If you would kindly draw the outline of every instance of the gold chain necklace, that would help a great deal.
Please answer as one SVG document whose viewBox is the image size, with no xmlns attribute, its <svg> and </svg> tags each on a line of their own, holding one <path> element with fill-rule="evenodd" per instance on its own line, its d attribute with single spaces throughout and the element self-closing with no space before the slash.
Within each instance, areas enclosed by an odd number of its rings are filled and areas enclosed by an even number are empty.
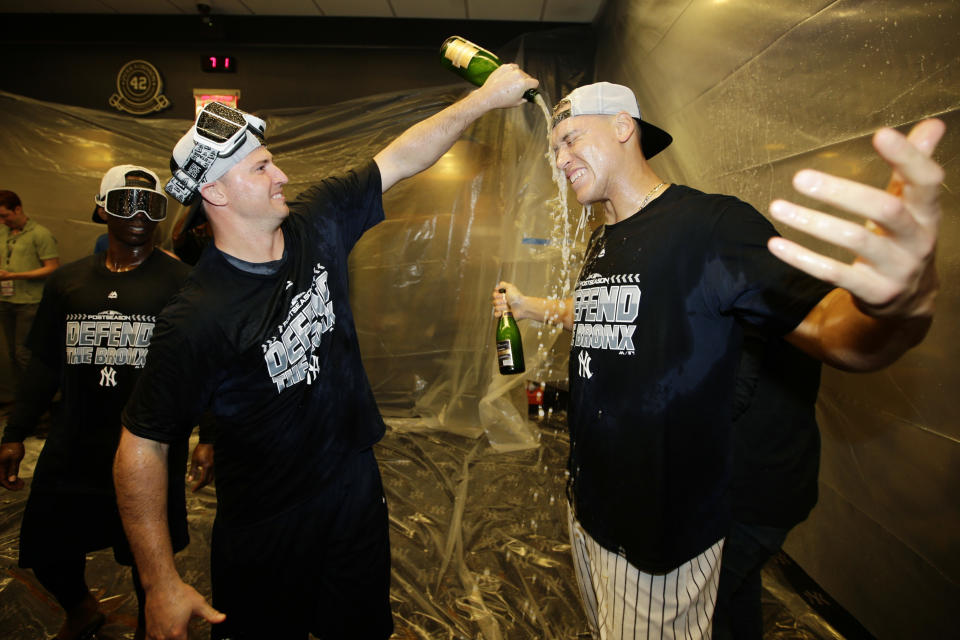
<svg viewBox="0 0 960 640">
<path fill-rule="evenodd" d="M 645 207 L 652 197 L 655 194 L 663 187 L 667 184 L 665 182 L 661 182 L 651 189 L 646 195 L 639 206 L 638 212 Z"/>
</svg>

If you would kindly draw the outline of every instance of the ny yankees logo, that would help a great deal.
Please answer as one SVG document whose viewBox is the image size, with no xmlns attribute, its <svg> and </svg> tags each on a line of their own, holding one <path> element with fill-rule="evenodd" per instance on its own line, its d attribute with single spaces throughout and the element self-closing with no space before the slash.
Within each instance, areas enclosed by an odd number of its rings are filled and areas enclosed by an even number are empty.
<svg viewBox="0 0 960 640">
<path fill-rule="evenodd" d="M 103 387 L 114 387 L 117 385 L 116 378 L 116 370 L 108 366 L 106 366 L 100 370 L 100 380 L 99 385 Z"/>
<path fill-rule="evenodd" d="M 317 355 L 311 355 L 310 362 L 306 375 L 306 381 L 309 386 L 313 381 L 318 378 L 319 374 L 319 361 Z"/>
<path fill-rule="evenodd" d="M 590 364 L 591 358 L 588 352 L 582 351 L 578 354 L 579 368 L 579 373 L 581 377 L 592 378 L 593 373 L 590 369 Z"/>
</svg>

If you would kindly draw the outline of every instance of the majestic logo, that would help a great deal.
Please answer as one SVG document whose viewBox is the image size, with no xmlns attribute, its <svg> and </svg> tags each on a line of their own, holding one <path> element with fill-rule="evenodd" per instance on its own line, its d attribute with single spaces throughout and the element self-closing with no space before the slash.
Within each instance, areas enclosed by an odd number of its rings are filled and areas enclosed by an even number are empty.
<svg viewBox="0 0 960 640">
<path fill-rule="evenodd" d="M 309 290 L 296 294 L 291 301 L 287 317 L 278 328 L 277 333 L 261 345 L 267 370 L 279 393 L 284 389 L 305 381 L 308 385 L 313 383 L 319 375 L 319 360 L 312 352 L 321 344 L 323 334 L 334 330 L 335 315 L 328 285 L 328 272 L 319 264 L 314 267 L 314 278 Z"/>
<path fill-rule="evenodd" d="M 113 387 L 117 386 L 116 377 L 116 370 L 111 367 L 107 366 L 100 370 L 100 378 L 99 385 L 102 387 Z"/>
<path fill-rule="evenodd" d="M 592 378 L 593 373 L 590 369 L 591 355 L 586 351 L 580 351 L 578 355 L 579 367 L 579 375 L 588 379 Z"/>
<path fill-rule="evenodd" d="M 109 293 L 107 297 L 109 299 L 117 299 L 118 295 L 117 291 L 114 290 Z"/>
</svg>

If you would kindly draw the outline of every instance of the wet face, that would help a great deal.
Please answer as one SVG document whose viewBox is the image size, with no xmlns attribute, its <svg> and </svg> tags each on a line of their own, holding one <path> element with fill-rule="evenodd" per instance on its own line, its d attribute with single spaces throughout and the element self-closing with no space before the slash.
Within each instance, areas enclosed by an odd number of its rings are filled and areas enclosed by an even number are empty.
<svg viewBox="0 0 960 640">
<path fill-rule="evenodd" d="M 12 210 L 0 205 L 0 221 L 9 228 L 15 230 L 20 229 L 26 224 L 26 217 L 23 213 L 22 207 L 18 206 Z"/>
<path fill-rule="evenodd" d="M 271 218 L 281 220 L 290 213 L 282 190 L 289 179 L 281 169 L 274 164 L 272 155 L 266 148 L 261 146 L 248 155 L 219 180 L 231 208 L 242 217 L 257 218 Z"/>
<path fill-rule="evenodd" d="M 616 139 L 612 126 L 612 117 L 603 115 L 583 115 L 565 119 L 558 122 L 551 133 L 551 145 L 557 167 L 562 171 L 573 189 L 580 204 L 585 205 L 608 199 L 607 187 L 614 158 L 611 145 Z"/>
<path fill-rule="evenodd" d="M 123 218 L 108 214 L 107 221 L 108 232 L 114 240 L 130 247 L 136 247 L 145 246 L 153 242 L 153 235 L 159 223 L 151 220 L 142 211 L 129 218 Z"/>
</svg>

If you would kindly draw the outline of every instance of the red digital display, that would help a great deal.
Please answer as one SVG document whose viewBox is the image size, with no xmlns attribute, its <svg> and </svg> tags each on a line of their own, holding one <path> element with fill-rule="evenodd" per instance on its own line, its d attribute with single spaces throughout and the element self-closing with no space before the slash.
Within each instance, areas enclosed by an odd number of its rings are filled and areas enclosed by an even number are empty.
<svg viewBox="0 0 960 640">
<path fill-rule="evenodd" d="M 209 55 L 202 57 L 202 70 L 206 72 L 215 72 L 230 73 L 236 71 L 236 62 L 235 57 L 223 55 Z"/>
</svg>

